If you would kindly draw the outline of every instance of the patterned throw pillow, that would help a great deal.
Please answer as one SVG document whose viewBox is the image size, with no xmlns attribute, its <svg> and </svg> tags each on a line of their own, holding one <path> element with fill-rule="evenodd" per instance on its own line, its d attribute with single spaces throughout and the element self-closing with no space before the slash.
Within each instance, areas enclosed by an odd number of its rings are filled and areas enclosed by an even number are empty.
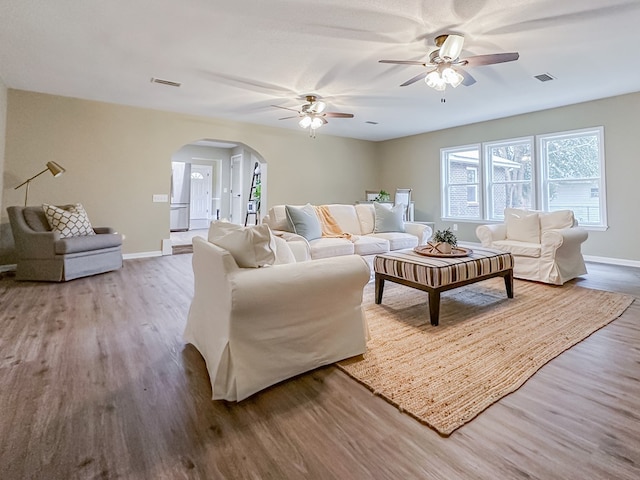
<svg viewBox="0 0 640 480">
<path fill-rule="evenodd" d="M 43 209 L 48 222 L 52 230 L 60 232 L 60 238 L 66 238 L 76 236 L 96 235 L 83 207 L 80 203 L 73 205 L 68 205 L 63 207 L 59 207 L 47 204 L 43 204 Z"/>
</svg>

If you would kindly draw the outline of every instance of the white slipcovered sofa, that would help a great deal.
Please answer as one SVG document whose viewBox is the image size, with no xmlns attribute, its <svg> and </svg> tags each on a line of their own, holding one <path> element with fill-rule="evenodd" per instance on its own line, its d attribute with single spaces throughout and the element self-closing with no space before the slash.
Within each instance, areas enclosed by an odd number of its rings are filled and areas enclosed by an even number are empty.
<svg viewBox="0 0 640 480">
<path fill-rule="evenodd" d="M 286 241 L 273 236 L 267 226 L 243 227 L 213 221 L 209 231 L 209 240 L 199 237 L 193 239 L 193 265 L 195 288 L 184 334 L 185 341 L 194 345 L 204 358 L 211 381 L 213 399 L 239 401 L 273 384 L 318 367 L 364 353 L 368 334 L 362 303 L 363 289 L 369 279 L 369 268 L 362 257 L 353 255 L 308 262 L 297 262 Z"/>
<path fill-rule="evenodd" d="M 511 253 L 514 258 L 514 278 L 530 280 L 559 285 L 587 272 L 580 246 L 588 237 L 587 231 L 577 226 L 572 210 L 546 212 L 508 208 L 505 211 L 505 222 L 501 224 L 479 225 L 475 232 L 484 247 L 493 248 Z"/>
<path fill-rule="evenodd" d="M 382 205 L 368 203 L 366 204 L 337 204 L 323 205 L 337 223 L 342 233 L 349 234 L 343 237 L 323 236 L 312 238 L 298 231 L 287 214 L 287 206 L 279 205 L 272 207 L 263 219 L 263 223 L 268 225 L 277 234 L 288 242 L 298 260 L 318 259 L 353 254 L 364 256 L 379 254 L 390 251 L 416 247 L 427 243 L 432 234 L 432 229 L 427 225 L 402 221 L 404 210 L 402 205 L 392 208 Z M 299 209 L 312 207 L 308 205 L 293 207 Z M 397 229 L 392 227 L 398 225 Z"/>
</svg>

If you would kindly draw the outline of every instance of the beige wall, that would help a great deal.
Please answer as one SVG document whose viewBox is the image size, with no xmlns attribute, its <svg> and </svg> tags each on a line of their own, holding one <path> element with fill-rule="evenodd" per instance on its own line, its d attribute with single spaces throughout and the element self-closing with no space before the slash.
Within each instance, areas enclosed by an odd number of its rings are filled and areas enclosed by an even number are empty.
<svg viewBox="0 0 640 480">
<path fill-rule="evenodd" d="M 5 206 L 23 203 L 24 190 L 14 191 L 12 187 L 42 169 L 47 160 L 58 161 L 68 172 L 56 179 L 46 174 L 38 178 L 31 187 L 29 204 L 83 202 L 94 224 L 113 226 L 126 235 L 124 253 L 158 252 L 169 231 L 169 206 L 165 203 L 151 203 L 153 193 L 168 193 L 171 155 L 184 145 L 202 139 L 221 140 L 246 144 L 256 150 L 268 163 L 268 204 L 345 202 L 352 203 L 361 199 L 365 189 L 380 188 L 392 192 L 399 187 L 412 187 L 417 220 L 434 220 L 438 229 L 452 224 L 440 221 L 439 148 L 478 142 L 604 125 L 609 230 L 605 232 L 592 231 L 583 251 L 588 255 L 640 261 L 636 238 L 640 238 L 640 224 L 630 212 L 640 198 L 640 161 L 635 133 L 640 102 L 640 93 L 622 96 L 377 143 L 322 135 L 313 140 L 300 131 L 274 128 L 13 90 L 0 89 L 0 123 L 6 99 L 6 142 L 0 224 L 0 265 L 11 263 L 11 236 L 8 232 Z M 477 224 L 458 222 L 460 240 L 477 241 L 474 232 Z M 0 124 L 0 143 L 4 130 Z"/>
<path fill-rule="evenodd" d="M 436 222 L 436 228 L 445 228 L 451 226 L 453 222 L 441 222 L 440 217 L 440 148 L 460 145 L 604 125 L 605 139 L 607 210 L 609 228 L 606 232 L 590 231 L 589 238 L 583 247 L 583 252 L 588 255 L 638 261 L 640 257 L 638 242 L 640 235 L 640 222 L 636 221 L 635 207 L 640 203 L 640 157 L 637 133 L 638 117 L 640 110 L 640 93 L 626 95 L 559 108 L 433 132 L 379 143 L 377 152 L 381 165 L 382 187 L 390 191 L 398 187 L 411 187 L 416 209 L 416 220 L 430 220 Z M 458 223 L 458 239 L 477 242 L 475 234 L 476 223 Z"/>
<path fill-rule="evenodd" d="M 57 178 L 44 174 L 31 184 L 29 204 L 82 202 L 95 226 L 113 226 L 126 236 L 123 251 L 128 254 L 160 251 L 162 239 L 169 237 L 169 203 L 152 203 L 152 194 L 169 193 L 171 155 L 184 145 L 203 138 L 243 143 L 256 150 L 268 164 L 268 199 L 270 205 L 282 203 L 303 203 L 354 202 L 362 198 L 364 190 L 379 183 L 374 143 L 325 135 L 320 132 L 314 140 L 300 130 L 289 130 L 130 107 L 9 89 L 7 114 L 6 155 L 3 183 L 5 187 L 2 205 L 14 205 L 23 203 L 24 190 L 14 191 L 12 187 L 43 169 L 49 159 L 60 163 L 68 172 Z M 0 265 L 11 263 L 9 239 L 4 234 L 0 252 Z M 6 233 L 8 220 L 3 206 L 0 226 Z"/>
</svg>

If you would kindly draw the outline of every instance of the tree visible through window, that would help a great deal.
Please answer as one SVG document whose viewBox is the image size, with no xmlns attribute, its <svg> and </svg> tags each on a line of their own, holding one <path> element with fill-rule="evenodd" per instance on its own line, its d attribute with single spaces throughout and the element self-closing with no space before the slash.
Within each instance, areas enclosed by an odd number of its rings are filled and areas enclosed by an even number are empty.
<svg viewBox="0 0 640 480">
<path fill-rule="evenodd" d="M 484 144 L 488 190 L 488 218 L 494 220 L 500 220 L 504 218 L 504 208 L 533 208 L 534 202 L 534 184 L 532 158 L 533 144 L 533 138 L 511 140 L 504 142 L 494 142 Z"/>
<path fill-rule="evenodd" d="M 567 209 L 573 210 L 577 221 L 583 225 L 605 225 L 602 190 L 603 185 L 604 163 L 602 143 L 602 128 L 539 136 L 539 147 L 543 173 L 542 177 L 542 204 L 544 209 L 552 211 Z"/>
</svg>

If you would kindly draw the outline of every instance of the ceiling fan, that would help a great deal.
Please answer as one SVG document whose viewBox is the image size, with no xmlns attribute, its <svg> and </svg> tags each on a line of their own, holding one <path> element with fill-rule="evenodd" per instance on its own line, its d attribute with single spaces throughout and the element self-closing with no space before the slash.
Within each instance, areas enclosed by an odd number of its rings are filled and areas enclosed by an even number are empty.
<svg viewBox="0 0 640 480">
<path fill-rule="evenodd" d="M 430 52 L 428 61 L 396 60 L 379 60 L 379 63 L 386 63 L 408 65 L 419 65 L 425 67 L 424 71 L 399 86 L 407 86 L 423 79 L 430 87 L 443 92 L 448 84 L 455 88 L 461 84 L 467 86 L 473 85 L 476 81 L 470 74 L 459 67 L 471 67 L 503 63 L 518 60 L 519 56 L 518 52 L 478 55 L 464 58 L 460 58 L 464 41 L 464 36 L 456 34 L 443 34 L 435 38 L 436 49 Z"/>
<path fill-rule="evenodd" d="M 300 110 L 276 105 L 271 106 L 296 112 L 296 115 L 281 118 L 278 120 L 284 120 L 294 118 L 300 118 L 299 125 L 303 128 L 308 128 L 311 137 L 315 137 L 315 130 L 328 122 L 326 118 L 354 118 L 353 114 L 348 113 L 330 112 L 326 112 L 326 103 L 320 100 L 314 95 L 305 95 L 307 103 L 301 106 Z"/>
</svg>

